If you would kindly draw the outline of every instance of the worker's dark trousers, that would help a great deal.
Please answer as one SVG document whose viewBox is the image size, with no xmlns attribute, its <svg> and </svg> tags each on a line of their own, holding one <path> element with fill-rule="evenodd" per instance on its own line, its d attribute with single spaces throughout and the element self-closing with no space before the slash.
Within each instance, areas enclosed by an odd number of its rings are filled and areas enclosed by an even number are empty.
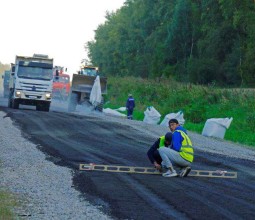
<svg viewBox="0 0 255 220">
<path fill-rule="evenodd" d="M 133 118 L 133 109 L 127 109 L 127 118 L 132 120 Z"/>
<path fill-rule="evenodd" d="M 160 155 L 158 150 L 156 151 L 154 151 L 153 156 L 154 160 L 160 165 L 161 165 L 162 159 Z"/>
</svg>

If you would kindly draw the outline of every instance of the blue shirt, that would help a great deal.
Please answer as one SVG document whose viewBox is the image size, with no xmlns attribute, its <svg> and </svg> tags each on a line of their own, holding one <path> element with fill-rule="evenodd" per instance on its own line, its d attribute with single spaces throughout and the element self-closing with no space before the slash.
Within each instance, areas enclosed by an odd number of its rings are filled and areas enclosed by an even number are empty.
<svg viewBox="0 0 255 220">
<path fill-rule="evenodd" d="M 180 132 L 173 132 L 172 139 L 172 144 L 171 149 L 172 149 L 179 152 L 182 146 L 182 141 L 184 140 L 183 137 L 182 137 Z M 177 126 L 175 130 L 180 130 L 187 134 L 187 133 L 186 129 L 181 126 Z"/>
<path fill-rule="evenodd" d="M 131 109 L 133 109 L 135 106 L 135 101 L 133 97 L 129 97 L 126 103 L 126 108 Z"/>
</svg>

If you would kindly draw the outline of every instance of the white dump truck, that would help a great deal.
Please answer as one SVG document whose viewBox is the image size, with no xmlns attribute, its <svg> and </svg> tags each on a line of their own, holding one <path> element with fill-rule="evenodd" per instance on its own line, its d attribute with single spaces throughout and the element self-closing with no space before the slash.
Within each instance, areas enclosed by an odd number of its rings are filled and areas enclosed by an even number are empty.
<svg viewBox="0 0 255 220">
<path fill-rule="evenodd" d="M 3 87 L 4 91 L 3 89 L 3 94 L 5 98 L 9 96 L 9 84 L 10 72 L 12 71 L 8 70 L 5 70 L 3 77 L 2 75 L 3 81 Z"/>
<path fill-rule="evenodd" d="M 29 105 L 36 106 L 36 110 L 41 111 L 49 111 L 51 102 L 52 95 L 53 73 L 53 59 L 48 57 L 48 55 L 34 54 L 33 57 L 17 56 L 16 55 L 15 64 L 12 64 L 10 79 L 9 84 L 9 96 L 8 107 L 18 109 L 20 104 L 25 105 Z"/>
<path fill-rule="evenodd" d="M 85 102 L 89 102 L 93 105 L 95 105 L 89 101 L 91 100 L 91 96 L 92 88 L 96 80 L 99 75 L 98 69 L 97 67 L 89 66 L 82 66 L 78 74 L 73 74 L 73 77 L 72 84 L 69 96 L 68 105 L 68 112 L 75 111 L 77 105 Z M 102 95 L 100 103 L 96 106 L 95 107 L 100 111 L 104 110 L 103 109 L 103 104 L 104 100 L 103 95 L 107 95 L 107 78 L 101 76 L 99 80 L 100 90 L 101 95 Z"/>
</svg>

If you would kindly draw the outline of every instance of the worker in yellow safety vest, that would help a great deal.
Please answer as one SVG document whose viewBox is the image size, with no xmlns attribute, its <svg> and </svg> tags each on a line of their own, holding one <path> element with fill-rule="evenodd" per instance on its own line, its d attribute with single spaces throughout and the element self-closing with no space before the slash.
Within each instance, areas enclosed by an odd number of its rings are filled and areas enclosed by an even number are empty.
<svg viewBox="0 0 255 220">
<path fill-rule="evenodd" d="M 166 135 L 159 137 L 150 148 L 147 153 L 147 155 L 149 159 L 156 169 L 160 170 L 161 172 L 162 168 L 161 166 L 162 160 L 162 159 L 159 153 L 158 149 L 164 147 L 169 147 L 171 145 L 172 141 L 172 134 L 171 132 L 167 132 Z"/>
<path fill-rule="evenodd" d="M 187 134 L 187 131 L 181 126 L 180 125 L 177 119 L 170 119 L 169 122 L 169 127 L 172 133 L 172 143 L 170 148 L 168 147 L 162 147 L 158 149 L 160 155 L 162 159 L 162 165 L 167 168 L 166 172 L 162 174 L 162 176 L 166 177 L 170 177 L 179 176 L 173 167 L 173 163 L 174 164 L 182 168 L 180 174 L 178 174 L 182 177 L 186 177 L 191 170 L 191 163 L 193 162 L 194 156 L 194 150 L 192 146 L 192 143 L 190 139 Z"/>
</svg>

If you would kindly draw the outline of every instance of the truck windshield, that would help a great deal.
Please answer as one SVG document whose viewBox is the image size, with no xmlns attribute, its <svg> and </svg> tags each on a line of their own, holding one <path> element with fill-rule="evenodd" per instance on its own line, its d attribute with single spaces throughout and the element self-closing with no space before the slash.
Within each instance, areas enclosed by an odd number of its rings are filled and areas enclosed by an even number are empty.
<svg viewBox="0 0 255 220">
<path fill-rule="evenodd" d="M 70 81 L 68 76 L 55 76 L 53 80 L 54 82 L 69 83 L 69 81 Z"/>
<path fill-rule="evenodd" d="M 18 69 L 17 76 L 20 78 L 36 79 L 47 80 L 51 80 L 53 77 L 53 70 L 48 68 L 37 67 L 23 66 L 19 66 Z"/>
<path fill-rule="evenodd" d="M 92 68 L 85 68 L 87 69 L 82 69 L 81 72 L 82 75 L 95 76 L 98 74 L 96 69 Z"/>
</svg>

